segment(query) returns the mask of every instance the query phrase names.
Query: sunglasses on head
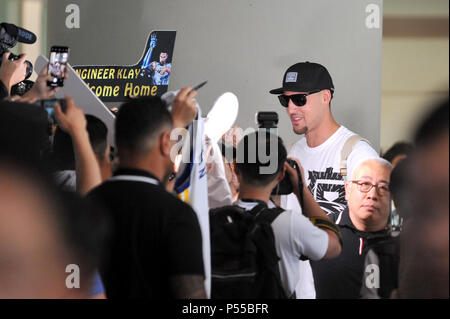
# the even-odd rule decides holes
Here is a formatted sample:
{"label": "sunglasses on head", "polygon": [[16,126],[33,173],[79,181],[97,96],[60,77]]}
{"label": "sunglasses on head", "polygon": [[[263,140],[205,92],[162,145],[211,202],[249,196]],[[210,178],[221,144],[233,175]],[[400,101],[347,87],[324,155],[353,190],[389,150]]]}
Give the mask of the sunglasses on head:
{"label": "sunglasses on head", "polygon": [[303,106],[306,104],[307,100],[307,96],[316,93],[320,92],[320,90],[316,90],[308,93],[291,95],[289,96],[283,94],[278,96],[278,98],[280,102],[283,107],[288,107],[289,101],[290,99],[297,106]]}

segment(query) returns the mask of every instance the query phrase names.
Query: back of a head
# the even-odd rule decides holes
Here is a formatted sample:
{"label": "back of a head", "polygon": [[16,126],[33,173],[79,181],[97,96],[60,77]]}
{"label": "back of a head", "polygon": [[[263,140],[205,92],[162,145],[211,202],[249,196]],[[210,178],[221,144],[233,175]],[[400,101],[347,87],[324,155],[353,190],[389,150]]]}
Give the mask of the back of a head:
{"label": "back of a head", "polygon": [[414,140],[417,146],[425,145],[435,140],[440,137],[444,134],[448,134],[449,130],[449,99],[447,99],[436,106],[433,110],[425,119],[419,126],[415,134]]}
{"label": "back of a head", "polygon": [[382,157],[392,163],[395,158],[400,155],[408,155],[412,152],[413,148],[413,144],[406,142],[397,142],[392,146],[384,153]]}
{"label": "back of a head", "polygon": [[409,197],[408,188],[411,182],[409,172],[409,165],[410,160],[407,158],[394,167],[391,173],[390,181],[389,185],[391,196],[398,213],[399,213],[402,218],[406,218],[409,211],[410,210],[405,208],[409,206]]}
{"label": "back of a head", "polygon": [[[72,140],[71,136],[58,127],[57,127],[53,138],[52,153],[54,162],[57,170],[75,170],[75,156],[74,156]],[[87,126],[86,127],[89,135],[89,139],[94,152],[97,157],[104,158],[107,146],[107,139],[108,129],[104,122],[98,118],[92,115],[86,115]]]}
{"label": "back of a head", "polygon": [[118,111],[115,126],[115,136],[116,144],[119,154],[125,151],[129,154],[138,155],[144,154],[152,149],[155,141],[161,131],[166,127],[172,127],[172,119],[165,102],[159,97],[147,97],[143,98],[137,98],[123,104]]}
{"label": "back of a head", "polygon": [[22,159],[28,159],[31,161],[39,161],[43,152],[49,148],[49,127],[45,110],[35,105],[24,103],[0,101],[0,152],[4,152]]}
{"label": "back of a head", "polygon": [[279,174],[282,170],[287,157],[287,151],[280,137],[264,130],[259,130],[244,136],[237,146],[236,167],[242,176],[242,181],[251,185],[258,186],[266,186],[272,182]]}
{"label": "back of a head", "polygon": [[87,114],[86,116],[87,124],[87,129],[89,136],[90,142],[95,154],[100,158],[104,157],[108,143],[107,142],[107,138],[108,130],[106,124],[102,120],[95,116]]}
{"label": "back of a head", "polygon": [[55,133],[53,137],[52,152],[52,156],[55,166],[56,170],[75,170],[75,156],[73,151],[73,147],[72,140],[71,136],[62,130],[61,128],[57,127]]}

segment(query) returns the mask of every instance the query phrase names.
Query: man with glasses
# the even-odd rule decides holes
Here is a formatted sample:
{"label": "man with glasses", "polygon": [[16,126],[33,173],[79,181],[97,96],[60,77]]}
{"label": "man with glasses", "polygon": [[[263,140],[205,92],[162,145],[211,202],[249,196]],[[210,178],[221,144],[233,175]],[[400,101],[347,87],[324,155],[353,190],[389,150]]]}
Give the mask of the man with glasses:
{"label": "man with glasses", "polygon": [[376,263],[365,265],[365,258],[368,250],[376,244],[392,240],[388,226],[388,222],[390,211],[390,197],[389,185],[392,166],[388,161],[379,158],[364,161],[355,169],[351,179],[345,183],[345,197],[348,202],[348,208],[342,213],[337,223],[342,233],[343,246],[342,253],[335,259],[317,262],[311,261],[317,297],[318,299],[343,298],[350,298],[355,299],[360,297],[360,291],[364,284],[366,289],[379,288],[380,284],[380,267],[385,266]]}
{"label": "man with glasses", "polygon": [[[284,74],[283,87],[269,91],[273,94],[277,94],[281,105],[285,108],[290,119],[295,133],[304,136],[292,148],[289,155],[298,158],[303,168],[306,182],[315,199],[334,222],[347,206],[345,196],[344,179],[341,174],[340,168],[342,151],[346,143],[355,133],[338,124],[333,117],[330,104],[334,93],[334,86],[328,70],[320,64],[307,62],[293,64]],[[356,141],[347,159],[347,173],[350,177],[354,168],[366,159],[379,157],[375,150],[367,143],[363,141]],[[300,298],[315,298],[314,284],[312,278],[311,269],[307,261],[301,263],[301,277],[296,294]],[[282,196],[281,203],[283,208],[302,212],[295,195]]]}

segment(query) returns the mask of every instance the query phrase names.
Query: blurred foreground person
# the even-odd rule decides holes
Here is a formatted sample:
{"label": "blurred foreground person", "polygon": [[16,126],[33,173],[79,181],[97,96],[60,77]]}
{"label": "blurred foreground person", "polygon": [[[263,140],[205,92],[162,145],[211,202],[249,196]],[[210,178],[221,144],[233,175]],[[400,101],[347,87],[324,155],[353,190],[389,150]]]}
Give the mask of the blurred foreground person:
{"label": "blurred foreground person", "polygon": [[119,160],[119,166],[112,177],[91,192],[89,196],[104,204],[111,214],[114,228],[111,244],[107,252],[108,256],[102,261],[101,274],[108,298],[149,298],[156,299],[193,298],[205,298],[201,232],[197,217],[192,208],[164,189],[174,168],[169,154],[176,143],[170,140],[171,130],[176,127],[185,127],[191,123],[196,115],[195,91],[188,87],[181,90],[172,105],[172,116],[168,110],[167,105],[158,97],[134,99],[122,105],[117,115],[115,126],[115,137]]}
{"label": "blurred foreground person", "polygon": [[407,190],[409,198],[408,215],[408,219],[405,223],[402,237],[399,279],[399,288],[393,297],[402,298],[449,298],[449,120],[449,103],[448,98],[422,123],[416,133],[415,142],[417,148],[409,164],[410,184]]}
{"label": "blurred foreground person", "polygon": [[3,152],[0,156],[0,215],[0,299],[5,298],[85,298],[90,288],[94,272],[98,265],[97,260],[101,253],[108,226],[100,211],[74,195],[58,193],[51,183],[39,173],[23,165],[15,164],[20,160],[8,158]]}

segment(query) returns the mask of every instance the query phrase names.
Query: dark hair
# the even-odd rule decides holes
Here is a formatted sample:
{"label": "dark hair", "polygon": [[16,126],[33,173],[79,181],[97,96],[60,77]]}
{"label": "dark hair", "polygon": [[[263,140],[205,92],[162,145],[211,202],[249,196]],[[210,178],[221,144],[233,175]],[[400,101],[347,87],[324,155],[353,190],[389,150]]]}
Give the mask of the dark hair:
{"label": "dark hair", "polygon": [[447,99],[439,104],[425,119],[419,126],[415,134],[414,140],[417,146],[423,145],[428,143],[439,137],[441,134],[449,131],[449,99],[447,96]]}
{"label": "dark hair", "polygon": [[407,195],[409,192],[409,188],[411,184],[409,171],[410,163],[410,159],[408,158],[401,161],[395,166],[391,172],[390,179],[389,187],[392,198],[393,201],[398,213],[405,218],[408,212],[406,208],[410,200],[409,196]]}
{"label": "dark hair", "polygon": [[172,119],[165,102],[159,97],[147,97],[134,99],[123,104],[118,111],[115,126],[115,138],[118,151],[125,150],[134,154],[139,154],[149,151],[146,148],[148,141],[155,137],[165,126],[172,126]]}
{"label": "dark hair", "polygon": [[108,131],[107,127],[103,121],[97,117],[92,115],[86,114],[87,125],[87,129],[89,136],[90,142],[95,154],[100,158],[102,158],[105,156],[107,145],[107,137]]}
{"label": "dark hair", "polygon": [[381,157],[392,163],[393,159],[399,155],[408,155],[412,152],[413,148],[413,144],[406,142],[397,142],[386,151]]}
{"label": "dark hair", "polygon": [[52,156],[55,166],[55,170],[75,170],[75,158],[74,156],[72,140],[70,135],[66,133],[58,126],[55,131],[54,138],[53,136]]}
{"label": "dark hair", "polygon": [[[53,139],[53,159],[57,170],[75,170],[75,158],[73,150],[72,137],[57,126]],[[86,128],[89,134],[89,140],[94,152],[99,158],[104,158],[106,150],[108,129],[102,120],[92,115],[85,115],[87,123],[87,127]]]}
{"label": "dark hair", "polygon": [[[287,157],[287,152],[281,138],[264,130],[260,130],[244,136],[237,146],[236,166],[245,182],[256,186],[260,185],[265,186],[272,182],[279,174],[282,170]],[[277,168],[271,172],[273,173],[265,173],[263,170],[270,167],[274,167]],[[259,152],[265,151],[266,158],[261,158]]]}
{"label": "dark hair", "polygon": [[31,162],[36,162],[41,160],[43,152],[49,148],[49,139],[47,114],[44,109],[32,104],[13,102],[0,101],[0,151],[10,155],[14,155],[18,158],[28,159]]}

